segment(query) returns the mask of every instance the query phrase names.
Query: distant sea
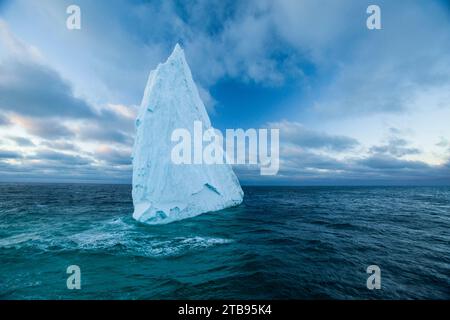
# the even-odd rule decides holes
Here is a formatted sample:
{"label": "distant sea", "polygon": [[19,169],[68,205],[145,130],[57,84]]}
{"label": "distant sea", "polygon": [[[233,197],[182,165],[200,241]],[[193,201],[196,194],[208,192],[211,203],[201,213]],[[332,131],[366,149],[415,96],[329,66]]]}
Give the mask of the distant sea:
{"label": "distant sea", "polygon": [[[241,206],[165,225],[149,226],[135,222],[131,217],[132,212],[131,187],[127,185],[35,184],[0,184],[0,299],[450,299],[450,187],[245,187],[245,201]],[[381,270],[381,290],[369,290],[366,286],[368,265],[378,265]],[[68,290],[66,268],[70,265],[78,265],[81,271],[81,290]]]}

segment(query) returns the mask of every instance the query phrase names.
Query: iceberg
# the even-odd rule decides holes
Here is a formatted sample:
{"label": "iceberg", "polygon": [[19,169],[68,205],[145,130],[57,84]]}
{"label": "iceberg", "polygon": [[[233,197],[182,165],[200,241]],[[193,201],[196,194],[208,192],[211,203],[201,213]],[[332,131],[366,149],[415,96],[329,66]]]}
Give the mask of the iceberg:
{"label": "iceberg", "polygon": [[205,107],[200,97],[182,48],[177,44],[172,53],[165,63],[161,63],[150,73],[136,121],[136,133],[132,157],[133,161],[132,194],[134,209],[133,218],[140,222],[151,224],[163,224],[238,205],[243,201],[244,194],[237,178],[229,164],[175,164],[172,160],[171,155],[173,144],[171,137],[174,130],[184,128],[192,134],[194,122],[201,122],[204,131],[212,128],[210,120]]}

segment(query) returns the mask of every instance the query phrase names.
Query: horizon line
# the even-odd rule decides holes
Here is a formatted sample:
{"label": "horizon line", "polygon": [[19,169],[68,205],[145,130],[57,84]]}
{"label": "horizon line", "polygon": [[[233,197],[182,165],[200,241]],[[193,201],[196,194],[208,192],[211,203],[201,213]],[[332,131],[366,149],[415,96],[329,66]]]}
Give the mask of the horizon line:
{"label": "horizon line", "polygon": [[[438,184],[439,183],[419,184],[392,183],[378,184],[351,183],[333,184],[332,183],[326,184],[254,184],[256,183],[249,184],[241,183],[241,187],[450,187],[450,182]],[[112,182],[103,182],[99,181],[95,182],[91,181],[73,182],[51,181],[1,181],[0,179],[0,184],[46,184],[50,185],[54,184],[59,185],[123,185],[127,185],[132,186],[132,183]]]}

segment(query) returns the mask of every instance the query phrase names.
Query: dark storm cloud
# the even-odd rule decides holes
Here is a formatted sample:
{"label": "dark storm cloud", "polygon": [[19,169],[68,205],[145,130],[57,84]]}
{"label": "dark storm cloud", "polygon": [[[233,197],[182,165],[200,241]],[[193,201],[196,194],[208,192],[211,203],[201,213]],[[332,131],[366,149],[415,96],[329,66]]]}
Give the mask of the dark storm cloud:
{"label": "dark storm cloud", "polygon": [[83,100],[74,96],[71,85],[65,80],[55,71],[48,67],[36,63],[28,62],[8,61],[0,65],[0,109],[6,110],[27,116],[38,117],[50,117],[85,118],[94,117],[95,114],[90,106]]}

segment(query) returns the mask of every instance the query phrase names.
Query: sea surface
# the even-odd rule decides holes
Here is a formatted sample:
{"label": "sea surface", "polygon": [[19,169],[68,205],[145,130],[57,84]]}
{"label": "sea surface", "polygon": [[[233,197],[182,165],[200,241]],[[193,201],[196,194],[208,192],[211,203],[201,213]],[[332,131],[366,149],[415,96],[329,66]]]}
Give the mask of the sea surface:
{"label": "sea surface", "polygon": [[[0,299],[450,299],[450,187],[245,187],[245,201],[241,206],[165,225],[149,226],[135,222],[132,218],[131,186],[125,185],[36,184],[0,184]],[[381,290],[369,290],[365,284],[369,275],[366,270],[369,265],[378,265],[381,271]],[[66,272],[69,265],[78,265],[81,271],[81,290],[69,290],[65,282],[69,276]]]}

